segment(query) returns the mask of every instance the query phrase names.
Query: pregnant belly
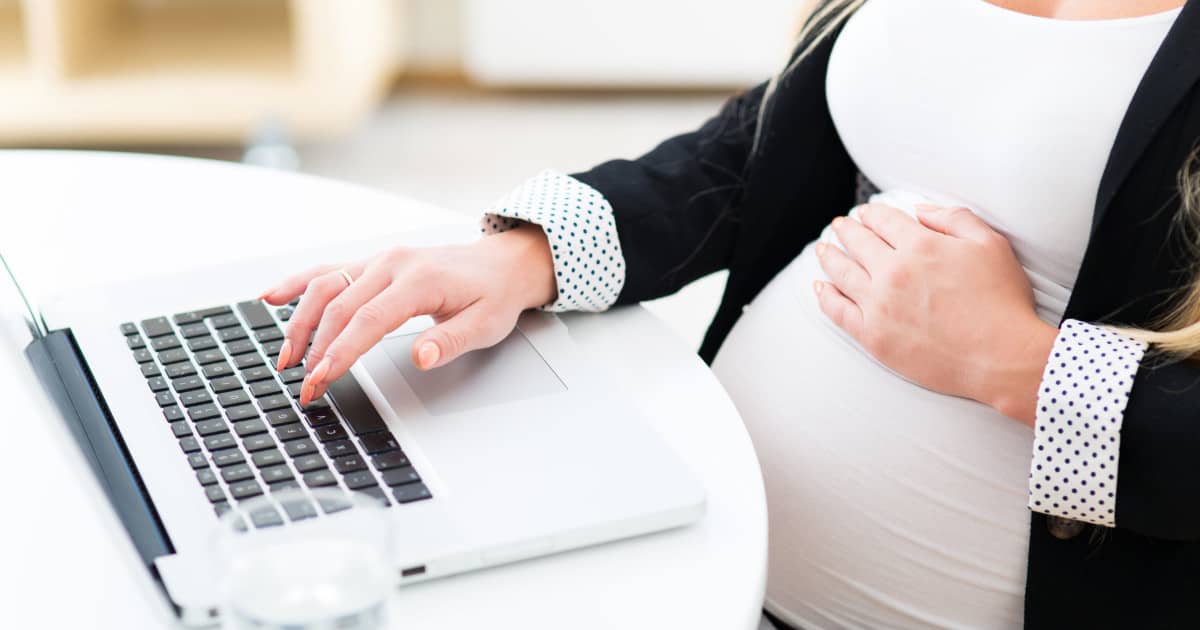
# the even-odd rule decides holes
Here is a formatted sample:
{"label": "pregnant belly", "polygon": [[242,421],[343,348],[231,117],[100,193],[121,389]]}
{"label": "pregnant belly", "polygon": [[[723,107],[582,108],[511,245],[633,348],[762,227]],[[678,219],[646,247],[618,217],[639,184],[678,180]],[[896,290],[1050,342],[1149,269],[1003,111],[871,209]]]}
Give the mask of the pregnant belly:
{"label": "pregnant belly", "polygon": [[1020,627],[1028,541],[1027,480],[1033,431],[977,402],[938,394],[905,380],[875,361],[821,313],[809,287],[820,272],[811,245],[764,289],[731,332],[713,366],[745,420],[761,463],[769,502],[770,544],[768,608],[801,627],[858,626],[885,627],[957,626],[968,627]]}

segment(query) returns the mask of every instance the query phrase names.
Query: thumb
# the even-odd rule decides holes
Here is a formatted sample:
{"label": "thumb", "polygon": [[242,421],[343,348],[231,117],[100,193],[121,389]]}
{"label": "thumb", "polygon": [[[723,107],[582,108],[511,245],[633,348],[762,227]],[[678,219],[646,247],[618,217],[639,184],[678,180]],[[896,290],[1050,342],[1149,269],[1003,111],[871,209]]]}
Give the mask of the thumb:
{"label": "thumb", "polygon": [[414,365],[423,371],[442,366],[454,360],[463,354],[478,349],[491,346],[498,342],[511,331],[515,324],[515,319],[508,327],[496,325],[501,320],[494,311],[477,305],[470,307],[426,330],[418,336],[412,347],[412,360]]}
{"label": "thumb", "polygon": [[927,204],[918,204],[916,208],[918,221],[923,225],[933,230],[950,236],[974,240],[978,240],[988,237],[994,231],[985,222],[968,209],[964,207],[940,207]]}

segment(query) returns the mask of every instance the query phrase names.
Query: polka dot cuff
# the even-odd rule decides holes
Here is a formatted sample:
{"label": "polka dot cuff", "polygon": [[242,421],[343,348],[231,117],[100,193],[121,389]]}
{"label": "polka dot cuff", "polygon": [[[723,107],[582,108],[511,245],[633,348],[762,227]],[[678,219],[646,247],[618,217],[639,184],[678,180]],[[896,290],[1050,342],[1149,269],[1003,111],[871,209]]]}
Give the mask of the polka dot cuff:
{"label": "polka dot cuff", "polygon": [[1029,508],[1039,513],[1114,527],[1121,426],[1124,412],[1136,373],[1147,346],[1143,343],[1097,326],[1073,320],[1065,320],[1051,352],[1039,389],[1033,456],[1029,484]]}
{"label": "polka dot cuff", "polygon": [[597,190],[567,175],[547,170],[530,179],[488,210],[481,221],[484,234],[494,234],[506,231],[526,222],[537,224],[544,230],[551,246],[559,299],[541,309],[556,312],[575,310],[586,311],[603,311],[614,304],[624,284],[625,274],[624,263],[611,206]]}

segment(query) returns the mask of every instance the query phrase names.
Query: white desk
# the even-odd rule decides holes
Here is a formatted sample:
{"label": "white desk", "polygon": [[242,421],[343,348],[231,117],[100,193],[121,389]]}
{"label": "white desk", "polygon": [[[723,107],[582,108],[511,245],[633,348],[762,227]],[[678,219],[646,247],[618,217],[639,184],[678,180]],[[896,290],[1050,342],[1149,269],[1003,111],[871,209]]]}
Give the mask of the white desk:
{"label": "white desk", "polygon": [[[572,315],[564,318],[577,341],[600,362],[708,487],[708,512],[701,522],[691,527],[403,588],[397,594],[397,627],[407,630],[469,628],[706,628],[732,630],[756,627],[765,583],[767,529],[765,501],[756,457],[733,404],[701,361],[648,312],[636,306],[600,315]],[[215,162],[115,154],[0,151],[0,214],[3,218],[0,249],[15,259],[23,282],[49,293],[119,277],[205,266],[215,261],[261,255],[361,237],[363,230],[392,231],[462,221],[457,215],[409,200],[326,180]],[[0,336],[0,390],[5,393],[4,437],[0,465],[5,507],[0,548],[0,624],[6,627],[147,628],[164,626],[170,621],[115,518],[62,425],[44,400],[14,341]],[[34,268],[29,260],[53,261]]]}

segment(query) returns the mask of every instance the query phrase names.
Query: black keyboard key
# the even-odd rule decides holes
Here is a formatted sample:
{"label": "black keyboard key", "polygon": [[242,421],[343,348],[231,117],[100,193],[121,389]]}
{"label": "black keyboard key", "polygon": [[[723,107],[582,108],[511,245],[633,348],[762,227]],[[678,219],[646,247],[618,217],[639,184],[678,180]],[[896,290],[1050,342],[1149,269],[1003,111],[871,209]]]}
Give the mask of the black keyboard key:
{"label": "black keyboard key", "polygon": [[172,421],[184,419],[185,415],[182,409],[177,405],[173,404],[162,409],[163,415],[168,421]]}
{"label": "black keyboard key", "polygon": [[254,471],[247,465],[243,463],[226,467],[222,469],[221,474],[222,479],[227,483],[234,483],[248,479],[254,478]]}
{"label": "black keyboard key", "polygon": [[384,432],[379,432],[366,435],[360,437],[360,441],[365,452],[370,455],[386,452],[386,451],[399,450],[399,446],[396,440],[390,433]]}
{"label": "black keyboard key", "polygon": [[197,376],[182,377],[172,380],[171,385],[172,389],[178,393],[204,388],[204,380]]}
{"label": "black keyboard key", "polygon": [[282,481],[293,479],[294,477],[289,467],[285,465],[277,465],[266,468],[260,469],[260,472],[264,481],[269,484],[273,484]]}
{"label": "black keyboard key", "polygon": [[206,350],[198,352],[195,355],[196,360],[200,365],[204,365],[213,363],[222,362],[226,359],[224,355],[221,351],[213,349],[215,350]]}
{"label": "black keyboard key", "polygon": [[256,397],[263,397],[277,394],[281,391],[278,385],[273,379],[269,381],[262,381],[253,383],[249,385],[250,393]]}
{"label": "black keyboard key", "polygon": [[144,377],[149,378],[160,376],[162,375],[157,365],[153,363],[147,363],[139,365],[141,372]]}
{"label": "black keyboard key", "polygon": [[243,440],[243,445],[247,451],[252,453],[273,448],[277,445],[271,436],[267,434],[259,434],[248,437]]}
{"label": "black keyboard key", "polygon": [[210,486],[218,483],[218,478],[215,472],[211,468],[205,467],[205,468],[197,470],[196,475],[197,479],[202,486]]}
{"label": "black keyboard key", "polygon": [[141,348],[134,351],[133,354],[136,362],[140,364],[149,362],[153,360],[153,356],[147,348]]}
{"label": "black keyboard key", "polygon": [[288,455],[294,458],[305,455],[314,454],[317,452],[317,447],[310,439],[294,440],[286,444],[284,448]]}
{"label": "black keyboard key", "polygon": [[120,327],[121,333],[126,336],[131,335],[138,334],[138,330],[135,324],[131,322],[121,323]]}
{"label": "black keyboard key", "polygon": [[337,478],[327,469],[303,474],[304,483],[309,487],[324,487],[337,485]]}
{"label": "black keyboard key", "polygon": [[391,469],[410,465],[410,461],[402,451],[396,450],[376,455],[370,459],[373,465],[377,470],[385,471]]}
{"label": "black keyboard key", "polygon": [[230,492],[235,499],[242,500],[261,495],[263,492],[257,481],[251,480],[246,480],[230,485]]}
{"label": "black keyboard key", "polygon": [[306,410],[304,415],[309,425],[315,428],[320,427],[337,422],[337,418],[332,409],[327,408],[322,408]]}
{"label": "black keyboard key", "polygon": [[289,321],[291,317],[294,313],[294,309],[290,307],[283,307],[276,310],[276,315],[280,320],[285,322]]}
{"label": "black keyboard key", "polygon": [[392,489],[393,495],[397,503],[403,504],[428,499],[432,496],[427,487],[422,483],[414,483],[396,487]]}
{"label": "black keyboard key", "polygon": [[186,454],[190,454],[199,452],[201,447],[199,441],[193,436],[188,436],[179,440],[181,450]]}
{"label": "black keyboard key", "polygon": [[250,519],[255,527],[261,529],[283,525],[283,519],[274,507],[267,506],[254,510],[250,515]]}
{"label": "black keyboard key", "polygon": [[300,296],[297,297],[292,299],[287,305],[294,308],[298,306],[300,300]]}
{"label": "black keyboard key", "polygon": [[302,365],[285,369],[279,373],[283,381],[288,384],[302,382],[306,375],[305,369]]}
{"label": "black keyboard key", "polygon": [[242,377],[247,384],[265,380],[273,380],[271,371],[265,367],[254,367],[241,372]]}
{"label": "black keyboard key", "polygon": [[422,479],[411,466],[391,469],[383,472],[382,476],[385,484],[392,487],[418,482]]}
{"label": "black keyboard key", "polygon": [[254,336],[260,343],[264,343],[277,340],[282,340],[285,336],[278,327],[271,327],[258,330],[255,331]]}
{"label": "black keyboard key", "polygon": [[231,309],[227,305],[208,308],[176,314],[174,318],[175,323],[180,325],[192,323],[200,321],[208,317],[212,317],[231,312]]}
{"label": "black keyboard key", "polygon": [[344,481],[347,487],[353,490],[357,490],[368,487],[377,486],[377,482],[373,474],[368,471],[363,470],[361,471],[353,472],[344,476]]}
{"label": "black keyboard key", "polygon": [[231,327],[240,325],[240,322],[236,316],[231,313],[211,318],[210,322],[215,328],[219,329]]}
{"label": "black keyboard key", "polygon": [[329,397],[323,396],[322,397],[309,402],[308,404],[302,406],[302,411],[307,412],[314,411],[312,412],[327,410],[331,409],[332,404],[328,398]]}
{"label": "black keyboard key", "polygon": [[154,338],[150,340],[150,346],[157,352],[165,351],[180,347],[180,343],[178,338],[173,334],[172,334]]}
{"label": "black keyboard key", "polygon": [[267,422],[273,427],[278,427],[294,423],[299,422],[299,418],[292,409],[284,409],[272,411],[266,414]]}
{"label": "black keyboard key", "polygon": [[235,356],[234,357],[232,362],[235,367],[240,370],[248,369],[254,367],[259,367],[265,365],[261,357],[258,353],[248,353]]}
{"label": "black keyboard key", "polygon": [[212,454],[212,459],[214,464],[221,468],[229,466],[242,464],[246,461],[243,455],[239,450],[233,449],[225,449]]}
{"label": "black keyboard key", "polygon": [[256,300],[238,303],[237,307],[248,325],[253,329],[256,329],[274,325],[274,320],[262,302]]}
{"label": "black keyboard key", "polygon": [[167,391],[160,391],[155,394],[157,403],[162,407],[167,407],[175,404],[175,399],[171,392]]}
{"label": "black keyboard key", "polygon": [[362,435],[386,429],[386,425],[353,376],[347,373],[329,385],[328,392],[333,399],[352,431],[357,435]]}
{"label": "black keyboard key", "polygon": [[240,340],[227,344],[225,348],[228,353],[234,356],[251,352],[254,352],[256,349],[255,345],[250,340],[246,339],[247,340]]}
{"label": "black keyboard key", "polygon": [[207,390],[194,390],[178,394],[181,403],[186,407],[190,407],[202,404],[212,403],[212,399]]}
{"label": "black keyboard key", "polygon": [[217,347],[217,342],[210,336],[203,336],[187,340],[187,347],[194,352],[200,352],[210,350]]}
{"label": "black keyboard key", "polygon": [[259,406],[265,411],[271,411],[279,409],[291,409],[291,404],[289,399],[282,395],[273,395],[271,396],[263,397],[258,399]]}
{"label": "black keyboard key", "polygon": [[324,460],[320,455],[314,454],[309,454],[294,459],[293,463],[298,471],[305,473],[326,468],[326,464]]}
{"label": "black keyboard key", "polygon": [[241,381],[235,376],[227,376],[214,379],[209,383],[214,392],[218,393],[218,394],[235,390],[240,390],[241,386]]}
{"label": "black keyboard key", "polygon": [[329,442],[324,445],[325,451],[329,457],[334,458],[349,455],[358,455],[358,451],[349,440],[338,440],[340,441]]}
{"label": "black keyboard key", "polygon": [[126,337],[126,341],[128,346],[131,350],[135,350],[145,348],[146,344],[140,335],[134,334]]}
{"label": "black keyboard key", "polygon": [[263,468],[283,463],[285,459],[282,453],[276,449],[272,449],[251,454],[252,462],[259,468]]}
{"label": "black keyboard key", "polygon": [[219,362],[217,363],[211,363],[202,367],[202,373],[209,379],[214,379],[231,375],[233,374],[233,370],[229,364],[225,362]]}
{"label": "black keyboard key", "polygon": [[155,393],[165,392],[168,388],[167,381],[159,376],[147,379],[147,384],[151,391]]}
{"label": "black keyboard key", "polygon": [[297,439],[308,438],[308,433],[302,425],[298,423],[293,423],[276,428],[276,437],[281,441],[285,442]]}
{"label": "black keyboard key", "polygon": [[298,521],[310,518],[314,518],[318,515],[315,507],[311,502],[306,499],[302,499],[282,501],[282,506],[288,517],[292,521]]}
{"label": "black keyboard key", "polygon": [[232,509],[227,502],[213,503],[214,511],[218,517],[222,517]]}
{"label": "black keyboard key", "polygon": [[214,419],[206,420],[195,423],[196,431],[203,437],[214,435],[228,430],[228,427],[224,421],[219,419]]}
{"label": "black keyboard key", "polygon": [[169,321],[164,317],[158,317],[141,321],[143,333],[150,338],[158,337],[172,333],[173,329]]}
{"label": "black keyboard key", "polygon": [[358,489],[358,492],[368,495],[378,501],[382,506],[386,507],[390,505],[387,495],[382,489],[377,486],[369,487]]}
{"label": "black keyboard key", "polygon": [[194,422],[198,422],[221,416],[220,410],[214,405],[210,403],[189,408],[187,413],[190,419]]}
{"label": "black keyboard key", "polygon": [[217,331],[217,336],[220,341],[227,343],[247,338],[246,331],[240,326],[234,327],[224,328]]}
{"label": "black keyboard key", "polygon": [[240,388],[234,391],[228,391],[217,396],[218,403],[223,407],[228,408],[248,404],[251,400],[250,396]]}
{"label": "black keyboard key", "polygon": [[193,453],[188,456],[189,463],[193,469],[197,470],[208,467],[208,461],[202,453]]}
{"label": "black keyboard key", "polygon": [[234,423],[234,431],[238,436],[243,438],[254,435],[265,433],[268,429],[261,419],[257,419],[246,420]]}
{"label": "black keyboard key", "polygon": [[258,417],[258,413],[254,406],[249,404],[245,404],[232,407],[226,409],[226,415],[230,421],[235,422],[252,419]]}
{"label": "black keyboard key", "polygon": [[279,355],[283,344],[283,340],[276,340],[262,344],[263,352],[268,355],[275,356]]}
{"label": "black keyboard key", "polygon": [[192,323],[181,327],[180,332],[185,339],[189,339],[202,336],[207,336],[209,333],[209,328],[202,322]]}
{"label": "black keyboard key", "polygon": [[196,375],[196,371],[194,365],[189,361],[174,363],[165,366],[164,371],[165,375],[169,378],[174,379],[186,376]]}
{"label": "black keyboard key", "polygon": [[293,383],[289,383],[286,387],[289,395],[296,399],[300,399],[301,391],[303,387],[303,382],[295,382]]}
{"label": "black keyboard key", "polygon": [[206,486],[205,491],[207,498],[213,503],[224,502],[226,499],[224,492],[220,486]]}
{"label": "black keyboard key", "polygon": [[332,459],[334,467],[339,473],[346,474],[366,469],[366,465],[361,457],[356,454]]}
{"label": "black keyboard key", "polygon": [[353,505],[349,497],[319,497],[318,503],[323,511],[328,514],[332,514],[338,512],[350,509]]}
{"label": "black keyboard key", "polygon": [[204,438],[203,442],[206,448],[211,452],[215,452],[235,447],[237,443],[235,438],[229,433],[214,435]]}
{"label": "black keyboard key", "polygon": [[288,480],[278,482],[269,485],[269,488],[272,493],[276,493],[291,490],[298,490],[302,487],[295,479]]}
{"label": "black keyboard key", "polygon": [[317,428],[314,432],[317,440],[323,443],[341,439],[345,439],[349,437],[347,432],[341,424],[331,424],[333,423]]}

